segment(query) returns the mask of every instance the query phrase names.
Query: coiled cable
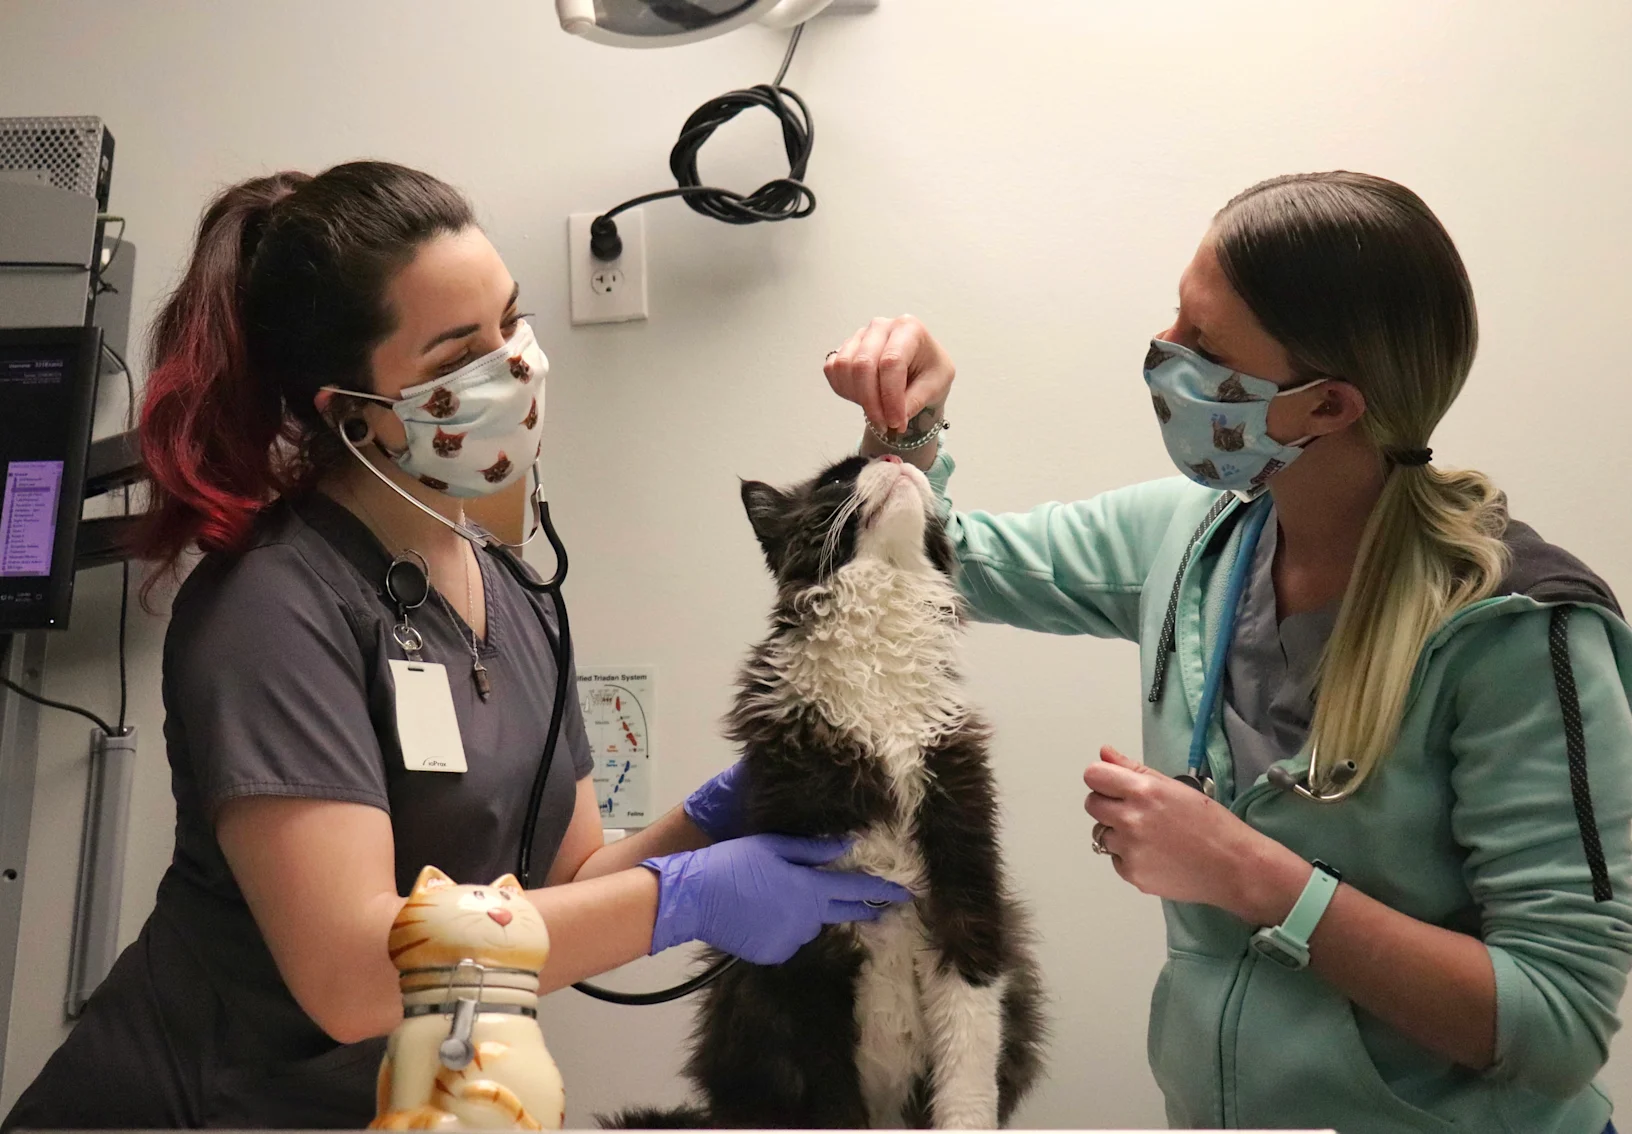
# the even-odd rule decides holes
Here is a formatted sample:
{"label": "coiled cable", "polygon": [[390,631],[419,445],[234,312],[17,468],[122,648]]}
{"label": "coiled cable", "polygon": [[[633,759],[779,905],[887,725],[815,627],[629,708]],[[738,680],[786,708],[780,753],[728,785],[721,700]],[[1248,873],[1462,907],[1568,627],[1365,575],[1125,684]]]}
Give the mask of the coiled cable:
{"label": "coiled cable", "polygon": [[[668,160],[678,187],[645,194],[625,201],[597,217],[591,225],[591,253],[605,262],[621,256],[622,247],[613,218],[623,211],[658,200],[680,196],[697,213],[725,223],[740,225],[806,218],[816,209],[816,195],[804,181],[813,145],[813,127],[809,108],[797,93],[782,85],[804,30],[802,25],[795,29],[775,79],[770,83],[730,92],[704,103],[687,120]],[[789,167],[788,176],[771,179],[749,194],[702,185],[697,164],[699,152],[716,130],[745,110],[756,107],[768,110],[778,118]]]}

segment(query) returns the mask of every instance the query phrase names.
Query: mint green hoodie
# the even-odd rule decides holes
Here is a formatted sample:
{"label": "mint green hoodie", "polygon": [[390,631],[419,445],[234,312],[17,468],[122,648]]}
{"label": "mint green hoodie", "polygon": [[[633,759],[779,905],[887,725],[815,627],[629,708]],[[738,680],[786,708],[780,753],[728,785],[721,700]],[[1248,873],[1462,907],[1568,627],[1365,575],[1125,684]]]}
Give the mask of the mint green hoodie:
{"label": "mint green hoodie", "polygon": [[[1457,613],[1430,641],[1419,660],[1396,748],[1382,768],[1350,800],[1328,807],[1296,798],[1266,782],[1235,785],[1223,726],[1214,719],[1208,755],[1220,800],[1249,824],[1306,857],[1333,863],[1349,884],[1413,918],[1477,936],[1488,948],[1497,986],[1497,1059],[1483,1073],[1464,1069],[1408,1040],[1310,972],[1284,970],[1248,949],[1252,927],[1211,906],[1164,901],[1169,954],[1152,998],[1147,1054],[1173,1127],[1334,1127],[1347,1134],[1468,1129],[1526,1134],[1599,1134],[1611,1103],[1592,1080],[1606,1058],[1632,953],[1632,638],[1606,587],[1579,564],[1516,523],[1508,536],[1515,560],[1502,594]],[[1183,772],[1229,570],[1240,542],[1237,501],[1175,478],[1018,514],[959,513],[945,496],[954,463],[944,451],[929,474],[960,563],[960,585],[975,618],[1053,633],[1124,638],[1141,644],[1144,760],[1166,774]],[[1549,632],[1561,633],[1578,695],[1588,783],[1572,790],[1562,698],[1549,652]],[[1600,839],[1607,900],[1595,900],[1584,831]],[[1573,616],[1556,628],[1553,608],[1568,605]],[[1577,802],[1589,792],[1590,804],[1578,821]]]}

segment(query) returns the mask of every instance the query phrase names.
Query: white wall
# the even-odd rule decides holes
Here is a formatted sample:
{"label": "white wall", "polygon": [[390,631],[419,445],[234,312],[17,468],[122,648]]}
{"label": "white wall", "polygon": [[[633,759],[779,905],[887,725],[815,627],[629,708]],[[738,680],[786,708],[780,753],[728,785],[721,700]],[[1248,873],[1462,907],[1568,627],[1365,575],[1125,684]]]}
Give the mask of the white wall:
{"label": "white wall", "polygon": [[[141,249],[135,302],[147,315],[180,264],[201,204],[216,185],[257,173],[373,154],[425,167],[468,189],[518,280],[553,363],[548,437],[552,498],[575,559],[569,595],[585,663],[654,663],[660,671],[659,795],[669,803],[729,759],[716,729],[737,659],[759,632],[771,592],[737,501],[736,476],[795,479],[854,442],[859,417],[824,390],[820,358],[868,315],[913,311],[945,339],[963,373],[951,410],[960,502],[997,509],[1080,495],[1169,471],[1137,372],[1148,334],[1168,321],[1178,274],[1214,208],[1268,174],[1343,166],[1395,177],[1420,191],[1459,240],[1480,298],[1485,341],[1471,386],[1435,441],[1442,460],[1486,468],[1510,491],[1514,509],[1632,594],[1624,344],[1632,246],[1632,8],[1618,0],[1542,5],[1513,0],[1372,3],[886,0],[876,15],[814,24],[788,80],[814,107],[816,216],[805,222],[736,230],[669,203],[648,208],[652,319],[643,325],[571,330],[565,315],[564,216],[667,185],[666,154],[682,120],[703,99],[771,76],[784,40],[757,29],[682,50],[622,54],[561,35],[547,0],[224,3],[205,0],[0,0],[0,114],[102,114],[118,139],[113,201]],[[1052,1078],[1019,1116],[1026,1126],[1160,1125],[1162,1112],[1142,1054],[1147,998],[1163,947],[1158,912],[1088,853],[1078,773],[1102,741],[1138,750],[1134,649],[977,628],[968,635],[972,690],[995,721],[1010,863],[1039,919],[1056,1020]],[[24,969],[2,1107],[56,1042],[84,773],[85,729],[49,720],[27,900]],[[571,1087],[573,1123],[614,1104],[671,1099],[688,1008],[607,1008],[566,992],[549,1001],[545,1028]],[[162,627],[145,620],[134,635],[135,717],[144,735],[124,926],[134,934],[168,855],[170,816],[156,692]],[[111,704],[112,579],[96,578],[52,653],[50,693]],[[704,152],[705,177],[745,188],[780,170],[770,123],[741,121]],[[1632,1045],[1620,1044],[1605,1075],[1616,1095],[1632,1100]]]}

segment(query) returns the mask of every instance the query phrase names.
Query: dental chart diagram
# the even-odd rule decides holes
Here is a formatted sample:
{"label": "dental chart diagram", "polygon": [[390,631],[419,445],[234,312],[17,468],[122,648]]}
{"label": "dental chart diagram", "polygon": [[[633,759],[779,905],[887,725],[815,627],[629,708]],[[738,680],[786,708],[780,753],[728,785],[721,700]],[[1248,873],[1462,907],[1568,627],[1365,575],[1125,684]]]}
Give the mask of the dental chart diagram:
{"label": "dental chart diagram", "polygon": [[578,694],[594,763],[593,780],[604,829],[640,829],[651,823],[650,774],[650,742],[655,678],[650,667],[605,667],[581,670],[578,676]]}

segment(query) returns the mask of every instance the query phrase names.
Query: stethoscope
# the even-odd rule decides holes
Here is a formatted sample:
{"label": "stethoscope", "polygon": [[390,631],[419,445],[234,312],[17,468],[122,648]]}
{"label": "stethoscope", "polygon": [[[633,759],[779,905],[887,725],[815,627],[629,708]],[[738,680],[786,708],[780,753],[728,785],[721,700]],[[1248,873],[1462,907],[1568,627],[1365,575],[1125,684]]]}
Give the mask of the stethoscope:
{"label": "stethoscope", "polygon": [[[489,552],[525,591],[551,599],[558,629],[539,618],[555,663],[556,687],[543,750],[529,793],[527,820],[523,825],[516,872],[523,889],[533,888],[533,860],[535,836],[547,782],[557,750],[565,709],[572,648],[568,615],[561,588],[568,572],[568,554],[553,524],[538,458],[532,465],[533,490],[530,495],[534,520],[532,529],[519,543],[509,544],[491,534],[440,514],[391,480],[360,449],[348,430],[349,422],[336,428],[343,443],[371,474],[403,500],[473,544]],[[708,985],[738,960],[727,954],[682,984],[648,993],[626,993],[579,981],[571,987],[594,998],[621,1005],[644,1006],[676,1001]],[[539,581],[530,573],[518,553],[542,534],[551,547],[556,567],[550,579]]]}
{"label": "stethoscope", "polygon": [[[1240,604],[1252,567],[1255,551],[1271,510],[1266,498],[1250,506],[1243,527],[1241,545],[1228,577],[1217,637],[1205,679],[1188,754],[1186,773],[1175,778],[1213,797],[1215,788],[1207,757],[1207,741],[1222,686],[1229,651],[1239,613]],[[1297,797],[1320,804],[1334,804],[1349,798],[1360,786],[1355,780],[1356,766],[1353,761],[1340,761],[1328,773],[1332,789],[1318,792],[1312,785],[1316,782],[1318,751],[1311,743],[1306,772],[1298,777],[1279,765],[1272,766],[1266,776],[1272,785]]]}

